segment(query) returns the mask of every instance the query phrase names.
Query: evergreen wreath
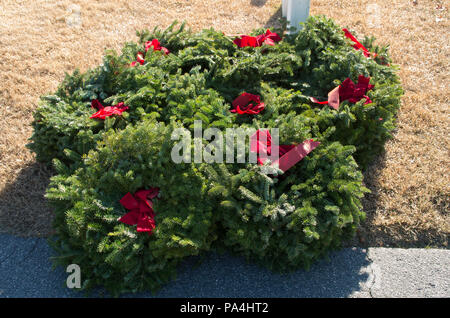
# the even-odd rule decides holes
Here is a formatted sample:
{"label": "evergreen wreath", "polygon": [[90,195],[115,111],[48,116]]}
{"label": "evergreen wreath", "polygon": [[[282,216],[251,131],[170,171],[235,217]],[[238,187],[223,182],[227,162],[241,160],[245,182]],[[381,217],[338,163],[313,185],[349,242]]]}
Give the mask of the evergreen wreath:
{"label": "evergreen wreath", "polygon": [[[289,270],[308,266],[352,236],[363,216],[360,200],[367,190],[362,186],[362,171],[382,149],[393,130],[402,92],[397,71],[388,54],[388,47],[373,46],[373,37],[360,42],[346,29],[342,29],[324,15],[309,18],[297,34],[281,36],[284,30],[256,30],[250,35],[235,37],[210,29],[195,33],[175,23],[165,30],[138,31],[139,43],[126,43],[120,55],[109,51],[100,66],[85,73],[75,72],[65,78],[54,94],[43,96],[34,116],[32,138],[28,147],[35,152],[38,160],[54,165],[57,175],[52,178],[46,195],[55,208],[55,227],[57,235],[51,243],[60,255],[57,259],[60,264],[78,263],[87,275],[84,288],[102,285],[115,294],[146,289],[155,290],[174,276],[177,263],[183,258],[208,250],[216,243],[276,270]],[[183,128],[193,131],[195,120],[201,120],[204,128],[253,128],[263,134],[265,129],[278,128],[280,133],[280,152],[286,153],[312,139],[316,145],[282,172],[266,174],[255,164],[175,163],[169,158],[174,142],[169,138],[174,129]],[[249,143],[247,153],[254,147]]]}
{"label": "evergreen wreath", "polygon": [[176,264],[183,258],[209,249],[216,236],[214,229],[219,216],[213,213],[216,206],[207,199],[206,180],[193,164],[176,164],[171,160],[170,153],[175,142],[171,140],[171,131],[178,126],[147,119],[135,126],[131,125],[118,132],[111,130],[105,134],[104,140],[85,157],[82,167],[72,173],[65,165],[56,160],[55,165],[58,175],[53,177],[46,196],[52,201],[56,216],[55,222],[56,234],[51,243],[59,255],[56,259],[60,264],[77,263],[83,270],[83,288],[87,288],[102,285],[115,294],[122,292],[134,292],[145,289],[155,290],[175,275]]}

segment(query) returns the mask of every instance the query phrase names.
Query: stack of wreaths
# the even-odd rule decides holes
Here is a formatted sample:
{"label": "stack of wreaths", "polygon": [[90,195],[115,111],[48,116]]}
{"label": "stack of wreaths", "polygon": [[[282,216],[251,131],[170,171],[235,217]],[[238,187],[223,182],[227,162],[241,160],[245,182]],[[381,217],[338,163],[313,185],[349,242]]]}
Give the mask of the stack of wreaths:
{"label": "stack of wreaths", "polygon": [[[360,200],[366,190],[362,185],[362,169],[381,151],[392,130],[402,94],[396,67],[391,66],[386,47],[372,46],[373,39],[366,38],[362,44],[345,29],[338,27],[331,19],[311,16],[298,34],[283,37],[283,30],[257,30],[251,35],[230,37],[211,29],[195,34],[181,27],[142,32],[138,43],[126,43],[121,55],[109,52],[102,65],[83,74],[76,72],[67,76],[54,95],[44,96],[35,114],[31,147],[40,161],[53,162],[57,175],[52,178],[47,195],[55,209],[55,237],[52,244],[58,253],[57,261],[62,264],[79,263],[83,276],[83,287],[104,286],[114,293],[154,289],[174,277],[176,266],[183,257],[209,250],[216,243],[277,270],[285,270],[308,266],[331,249],[339,247],[342,241],[351,237],[363,216]],[[235,155],[233,163],[197,162],[186,160],[175,164],[172,151],[178,142],[171,137],[177,128],[193,133],[195,120],[201,121],[203,129],[216,127],[223,132],[230,128],[252,128],[255,134],[246,145],[246,155],[257,151],[257,163],[250,163]],[[279,143],[273,142],[270,129],[278,128]],[[185,154],[193,158],[195,148],[192,142]],[[270,156],[278,151],[280,158],[275,163]],[[275,166],[269,174],[261,167]],[[216,145],[225,144],[225,138],[216,140]]]}

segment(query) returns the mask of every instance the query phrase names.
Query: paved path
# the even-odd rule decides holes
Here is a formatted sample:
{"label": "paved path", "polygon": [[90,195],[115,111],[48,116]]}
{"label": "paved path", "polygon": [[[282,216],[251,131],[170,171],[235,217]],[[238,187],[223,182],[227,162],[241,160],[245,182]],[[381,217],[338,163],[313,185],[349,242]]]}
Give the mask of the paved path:
{"label": "paved path", "polygon": [[[181,265],[177,279],[163,288],[155,297],[450,297],[450,250],[428,249],[401,249],[371,248],[367,250],[359,248],[347,248],[330,255],[330,261],[320,261],[308,271],[300,271],[290,274],[275,274],[265,269],[246,263],[243,259],[224,255],[211,254],[198,265],[198,258],[190,258]],[[83,297],[83,295],[65,287],[66,274],[64,269],[60,267],[52,271],[52,265],[48,258],[53,254],[45,239],[35,238],[20,238],[7,235],[0,235],[0,297]],[[149,293],[127,296],[152,297]]]}

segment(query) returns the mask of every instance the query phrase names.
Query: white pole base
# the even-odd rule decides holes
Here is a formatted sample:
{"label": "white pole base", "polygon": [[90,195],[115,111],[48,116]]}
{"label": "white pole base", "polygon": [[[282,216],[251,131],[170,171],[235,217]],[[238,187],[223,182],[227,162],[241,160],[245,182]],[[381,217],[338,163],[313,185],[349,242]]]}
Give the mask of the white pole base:
{"label": "white pole base", "polygon": [[[288,22],[288,29],[287,33],[289,34],[298,32],[300,28],[299,22],[305,22],[309,15],[310,5],[310,0],[282,0],[282,16],[286,18]],[[289,30],[293,27],[296,30]]]}

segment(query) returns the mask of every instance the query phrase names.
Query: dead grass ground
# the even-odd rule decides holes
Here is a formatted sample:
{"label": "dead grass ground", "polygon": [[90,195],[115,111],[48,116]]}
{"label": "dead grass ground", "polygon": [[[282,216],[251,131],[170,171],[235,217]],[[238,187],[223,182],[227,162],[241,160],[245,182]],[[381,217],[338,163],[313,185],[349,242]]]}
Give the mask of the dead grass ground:
{"label": "dead grass ground", "polygon": [[[77,67],[82,70],[99,65],[105,48],[119,49],[125,41],[135,40],[135,29],[152,28],[157,25],[167,27],[174,19],[185,20],[195,30],[211,26],[229,33],[245,33],[257,27],[273,24],[281,14],[280,0],[258,0],[208,1],[204,0],[152,1],[125,1],[49,0],[19,1],[0,0],[0,231],[26,236],[45,236],[51,233],[51,212],[46,205],[43,195],[50,173],[46,168],[35,162],[34,156],[24,147],[31,134],[30,124],[39,96],[55,89],[66,72],[71,72]],[[449,81],[448,12],[449,1],[413,0],[311,0],[311,14],[324,14],[335,19],[340,24],[356,30],[360,34],[376,35],[379,43],[390,43],[393,60],[401,66],[401,78],[406,92],[399,115],[398,128],[393,139],[387,144],[385,154],[379,157],[366,174],[366,182],[373,192],[365,198],[366,221],[359,231],[359,244],[374,246],[447,246],[450,232],[449,199],[449,94],[447,85]],[[74,14],[78,9],[75,5],[80,9],[81,26]]]}

